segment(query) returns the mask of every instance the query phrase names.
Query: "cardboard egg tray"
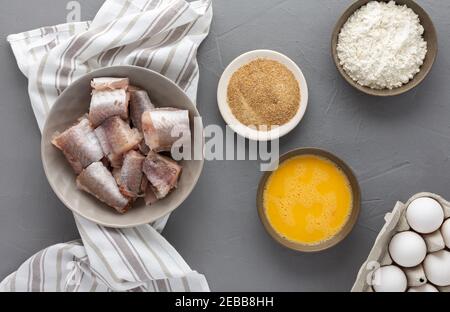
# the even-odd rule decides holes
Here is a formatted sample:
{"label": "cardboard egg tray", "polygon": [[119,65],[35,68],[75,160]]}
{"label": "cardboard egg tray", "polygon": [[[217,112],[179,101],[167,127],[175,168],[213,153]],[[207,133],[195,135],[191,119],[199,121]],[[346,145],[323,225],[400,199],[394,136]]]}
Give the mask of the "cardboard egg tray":
{"label": "cardboard egg tray", "polygon": [[[444,199],[440,196],[432,193],[418,193],[408,200],[406,204],[399,202],[398,201],[391,213],[386,214],[385,219],[386,223],[380,232],[370,253],[367,259],[362,266],[358,274],[357,279],[352,289],[352,292],[373,292],[372,286],[370,284],[372,273],[379,267],[394,264],[389,254],[388,249],[389,244],[393,236],[397,233],[410,230],[410,226],[409,226],[405,216],[407,208],[412,201],[418,198],[425,197],[429,197],[438,201],[444,209],[445,219],[450,218],[450,202]],[[444,292],[450,292],[450,287],[438,287],[439,291]]]}

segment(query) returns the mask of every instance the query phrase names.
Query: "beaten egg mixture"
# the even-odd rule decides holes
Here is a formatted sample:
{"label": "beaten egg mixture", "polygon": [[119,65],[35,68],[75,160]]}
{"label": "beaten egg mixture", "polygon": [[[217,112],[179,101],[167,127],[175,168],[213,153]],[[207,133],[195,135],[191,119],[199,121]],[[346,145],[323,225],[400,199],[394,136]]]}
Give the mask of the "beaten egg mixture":
{"label": "beaten egg mixture", "polygon": [[282,163],[277,170],[273,172],[267,182],[264,192],[264,206],[266,215],[271,225],[278,234],[291,241],[306,245],[317,245],[334,237],[340,232],[349,219],[353,203],[352,190],[348,178],[340,168],[328,159],[311,155],[305,155],[290,159]]}

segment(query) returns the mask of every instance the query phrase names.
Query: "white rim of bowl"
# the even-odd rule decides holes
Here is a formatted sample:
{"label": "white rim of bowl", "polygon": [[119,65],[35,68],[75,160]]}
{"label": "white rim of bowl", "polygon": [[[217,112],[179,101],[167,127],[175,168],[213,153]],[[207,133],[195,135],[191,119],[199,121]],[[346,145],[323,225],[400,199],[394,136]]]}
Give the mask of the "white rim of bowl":
{"label": "white rim of bowl", "polygon": [[[219,109],[223,118],[229,127],[238,134],[251,140],[258,141],[269,141],[278,139],[286,135],[294,129],[301,121],[305,115],[308,103],[308,88],[307,83],[302,71],[295,62],[285,55],[275,51],[269,50],[255,50],[242,54],[231,62],[224,71],[219,82],[217,94],[217,98]],[[227,94],[229,81],[234,73],[241,67],[258,58],[264,58],[277,61],[286,66],[292,72],[299,83],[300,87],[300,106],[296,115],[287,123],[269,131],[259,131],[242,124],[233,114],[228,104]]]}

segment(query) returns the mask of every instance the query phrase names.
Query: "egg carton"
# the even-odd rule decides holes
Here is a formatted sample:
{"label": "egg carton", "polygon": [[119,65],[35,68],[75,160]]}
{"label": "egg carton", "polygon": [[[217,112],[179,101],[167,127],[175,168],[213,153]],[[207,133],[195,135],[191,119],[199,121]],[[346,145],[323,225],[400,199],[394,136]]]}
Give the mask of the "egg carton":
{"label": "egg carton", "polygon": [[[352,292],[373,292],[372,286],[370,284],[371,278],[374,271],[379,267],[393,264],[393,261],[390,256],[388,250],[389,243],[394,235],[400,232],[407,231],[411,229],[405,217],[406,209],[413,200],[423,197],[429,197],[438,201],[444,209],[445,219],[450,218],[450,202],[438,195],[432,193],[424,192],[415,195],[408,200],[406,204],[398,201],[391,213],[386,214],[385,219],[386,223],[380,232],[368,257],[362,266],[359,272],[355,283],[352,289]],[[450,286],[448,287],[438,287],[440,292],[450,292]]]}

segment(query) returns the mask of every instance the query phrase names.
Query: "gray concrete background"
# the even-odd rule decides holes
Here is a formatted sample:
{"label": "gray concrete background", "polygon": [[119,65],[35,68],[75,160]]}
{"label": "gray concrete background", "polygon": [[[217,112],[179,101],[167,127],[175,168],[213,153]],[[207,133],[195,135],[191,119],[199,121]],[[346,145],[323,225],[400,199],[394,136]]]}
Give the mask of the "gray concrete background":
{"label": "gray concrete background", "polygon": [[[309,84],[310,100],[307,115],[299,127],[281,141],[282,153],[297,147],[313,146],[325,148],[345,159],[356,172],[361,184],[363,195],[362,213],[358,224],[348,239],[330,251],[311,255],[301,254],[284,249],[269,239],[259,221],[255,206],[255,193],[260,174],[257,161],[206,162],[204,173],[194,193],[171,218],[164,234],[192,267],[206,275],[214,291],[346,291],[351,288],[360,265],[365,259],[383,223],[383,215],[392,209],[397,200],[405,201],[417,191],[432,191],[450,199],[450,42],[448,32],[450,25],[450,2],[445,0],[418,1],[428,12],[434,21],[439,35],[440,51],[435,67],[427,80],[412,92],[395,98],[381,99],[366,96],[352,89],[340,78],[331,60],[329,43],[332,29],[340,14],[352,1],[344,0],[214,0],[214,19],[211,33],[198,53],[201,70],[198,105],[206,124],[224,125],[216,105],[216,90],[219,78],[225,66],[242,52],[262,48],[277,50],[289,56],[302,68]],[[12,53],[5,39],[8,34],[25,31],[41,26],[65,22],[67,1],[43,0],[0,0],[0,143],[0,278],[4,278],[34,253],[50,245],[78,238],[78,234],[71,214],[54,195],[43,173],[40,156],[40,135],[29,103],[26,80],[18,70]],[[82,19],[91,19],[104,1],[82,0]]]}

